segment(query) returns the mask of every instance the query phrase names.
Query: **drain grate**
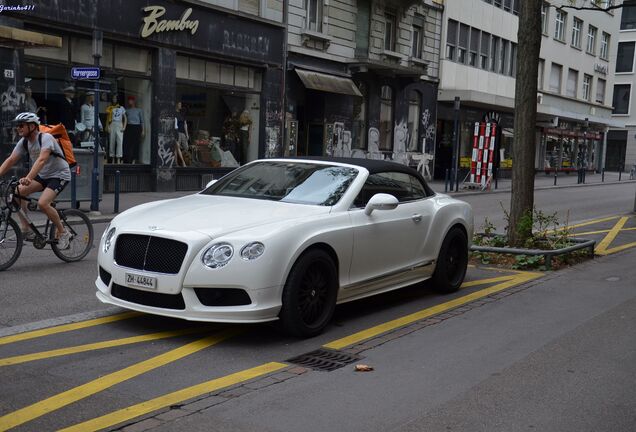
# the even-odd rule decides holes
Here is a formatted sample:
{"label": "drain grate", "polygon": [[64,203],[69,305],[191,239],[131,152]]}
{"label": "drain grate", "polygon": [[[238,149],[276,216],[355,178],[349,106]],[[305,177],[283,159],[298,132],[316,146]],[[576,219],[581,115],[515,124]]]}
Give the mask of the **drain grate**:
{"label": "drain grate", "polygon": [[361,359],[360,356],[353,355],[334,350],[323,349],[319,349],[287,360],[287,362],[310,368],[314,370],[323,371],[332,371]]}

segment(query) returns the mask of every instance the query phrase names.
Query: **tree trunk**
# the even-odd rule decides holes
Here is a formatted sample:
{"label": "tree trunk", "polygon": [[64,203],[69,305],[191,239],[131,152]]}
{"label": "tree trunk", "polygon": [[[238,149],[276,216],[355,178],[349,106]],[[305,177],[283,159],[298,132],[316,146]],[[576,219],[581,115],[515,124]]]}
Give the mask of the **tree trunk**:
{"label": "tree trunk", "polygon": [[[538,65],[541,41],[541,7],[544,0],[524,0],[520,2],[518,34],[517,67],[515,93],[512,186],[512,194],[508,233],[509,244],[518,246],[523,244],[528,237],[532,235],[532,224],[519,222],[531,222],[534,199],[534,193],[536,133],[537,94]],[[527,214],[530,219],[526,219]]]}

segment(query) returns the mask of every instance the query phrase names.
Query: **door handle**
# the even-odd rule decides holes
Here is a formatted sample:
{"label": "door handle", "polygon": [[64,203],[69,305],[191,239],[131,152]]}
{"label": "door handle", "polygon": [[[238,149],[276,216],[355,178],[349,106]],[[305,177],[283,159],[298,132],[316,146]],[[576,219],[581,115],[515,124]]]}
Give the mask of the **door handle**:
{"label": "door handle", "polygon": [[421,222],[422,218],[423,217],[419,214],[413,214],[412,216],[412,220],[416,223],[417,223]]}

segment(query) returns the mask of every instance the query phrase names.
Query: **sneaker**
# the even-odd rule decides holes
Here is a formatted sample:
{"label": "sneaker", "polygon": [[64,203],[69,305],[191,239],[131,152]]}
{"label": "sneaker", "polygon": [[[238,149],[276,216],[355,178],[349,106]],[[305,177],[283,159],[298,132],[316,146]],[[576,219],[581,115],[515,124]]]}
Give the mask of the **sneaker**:
{"label": "sneaker", "polygon": [[22,232],[22,236],[25,241],[29,241],[32,242],[35,238],[36,237],[35,232],[30,229],[29,230],[23,231]]}
{"label": "sneaker", "polygon": [[69,248],[70,244],[71,237],[71,233],[67,231],[65,231],[60,237],[58,240],[58,245],[57,243],[58,248],[63,250]]}

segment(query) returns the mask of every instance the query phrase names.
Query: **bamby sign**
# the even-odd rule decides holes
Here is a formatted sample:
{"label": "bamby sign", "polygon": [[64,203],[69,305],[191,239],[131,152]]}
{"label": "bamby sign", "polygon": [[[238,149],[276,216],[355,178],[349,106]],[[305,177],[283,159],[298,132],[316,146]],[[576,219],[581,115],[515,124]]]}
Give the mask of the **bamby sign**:
{"label": "bamby sign", "polygon": [[192,13],[192,8],[187,8],[183,13],[179,19],[159,19],[166,14],[166,8],[159,6],[148,6],[143,8],[143,11],[147,14],[143,19],[143,25],[140,32],[141,38],[146,38],[156,33],[160,33],[170,31],[184,31],[189,30],[194,35],[199,27],[199,20],[190,20],[189,18]]}

